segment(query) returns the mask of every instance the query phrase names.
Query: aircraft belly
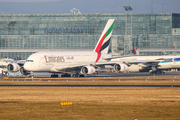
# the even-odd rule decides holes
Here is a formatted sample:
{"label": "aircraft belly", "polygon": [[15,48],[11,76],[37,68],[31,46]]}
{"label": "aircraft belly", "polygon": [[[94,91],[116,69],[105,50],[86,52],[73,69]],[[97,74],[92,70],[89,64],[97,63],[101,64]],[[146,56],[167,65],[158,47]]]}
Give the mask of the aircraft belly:
{"label": "aircraft belly", "polygon": [[180,62],[173,62],[172,66],[171,64],[172,68],[180,68]]}
{"label": "aircraft belly", "polygon": [[160,63],[158,67],[158,69],[168,69],[172,68],[172,64],[174,63]]}
{"label": "aircraft belly", "polygon": [[171,69],[175,68],[173,69],[180,68],[180,62],[172,62],[170,63],[163,63],[159,64],[159,67],[157,68],[162,69]]}

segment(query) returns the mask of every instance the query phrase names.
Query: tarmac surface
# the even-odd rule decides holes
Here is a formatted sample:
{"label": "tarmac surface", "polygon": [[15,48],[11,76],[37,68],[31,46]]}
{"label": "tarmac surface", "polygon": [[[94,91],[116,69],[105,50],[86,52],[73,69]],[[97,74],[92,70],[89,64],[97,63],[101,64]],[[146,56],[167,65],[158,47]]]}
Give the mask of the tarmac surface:
{"label": "tarmac surface", "polygon": [[155,76],[180,76],[180,72],[171,72],[167,71],[169,72],[165,72],[165,74],[150,74],[149,72],[145,72],[131,73],[116,73],[106,72],[98,74],[94,74],[86,76],[87,77],[128,77],[143,76],[148,76],[146,77]]}
{"label": "tarmac surface", "polygon": [[[63,81],[67,79],[67,81],[77,81],[85,80],[85,81],[89,80],[93,80],[97,78],[99,79],[96,80],[102,80],[100,79],[101,77],[103,81],[104,80],[115,80],[120,78],[114,78],[112,77],[134,77],[134,81],[135,80],[142,80],[140,79],[135,79],[137,77],[153,77],[155,76],[162,77],[160,76],[165,77],[180,77],[180,72],[166,72],[166,74],[151,74],[147,72],[142,73],[112,73],[106,72],[99,74],[95,74],[89,75],[85,77],[77,78],[65,78],[59,77],[59,79],[57,78],[51,78],[49,74],[49,76],[39,76],[31,78],[27,77],[17,76],[11,76],[7,81],[34,81],[41,79],[41,81],[52,81],[50,80],[57,81]],[[88,84],[82,85],[74,85],[64,84],[66,85],[58,84],[23,84],[6,84],[2,85],[1,83],[0,87],[180,87],[180,85],[145,85],[110,85],[112,84],[104,85],[86,85]],[[2,77],[2,81],[4,76],[0,76],[1,79]],[[128,80],[128,78],[127,79],[125,78],[125,80]],[[103,76],[105,79],[102,78]],[[122,78],[121,80],[123,80]],[[149,78],[148,80],[150,80]],[[156,80],[158,80],[157,78]],[[86,79],[83,79],[84,78]],[[131,79],[132,81],[132,78]]]}
{"label": "tarmac surface", "polygon": [[[105,72],[98,74],[93,74],[84,76],[87,77],[134,77],[138,76],[136,77],[141,76],[151,77],[154,76],[152,77],[157,76],[164,76],[162,77],[166,76],[170,77],[171,76],[180,76],[180,72],[168,72],[170,71],[166,72],[165,74],[151,74],[148,72],[131,73],[117,73]],[[33,78],[51,78],[50,74],[48,75],[44,75],[46,76],[40,75],[33,76]],[[27,76],[9,76],[9,78],[30,78]],[[4,76],[0,76],[0,78],[4,78]],[[60,77],[60,74],[59,75]]]}
{"label": "tarmac surface", "polygon": [[0,85],[0,87],[180,87],[180,85],[54,85],[48,84],[50,85]]}

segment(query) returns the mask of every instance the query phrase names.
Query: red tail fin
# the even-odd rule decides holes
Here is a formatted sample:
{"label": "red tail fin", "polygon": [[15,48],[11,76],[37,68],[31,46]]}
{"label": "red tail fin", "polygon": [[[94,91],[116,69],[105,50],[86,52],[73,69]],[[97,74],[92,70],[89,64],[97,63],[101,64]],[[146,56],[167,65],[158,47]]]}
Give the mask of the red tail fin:
{"label": "red tail fin", "polygon": [[133,42],[133,54],[136,54],[136,50]]}

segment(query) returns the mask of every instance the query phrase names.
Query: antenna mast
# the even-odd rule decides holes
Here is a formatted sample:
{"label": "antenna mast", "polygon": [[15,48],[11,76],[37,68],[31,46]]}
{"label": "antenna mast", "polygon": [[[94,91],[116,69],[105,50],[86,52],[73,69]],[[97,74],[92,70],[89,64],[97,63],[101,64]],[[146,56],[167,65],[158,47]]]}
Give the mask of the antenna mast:
{"label": "antenna mast", "polygon": [[151,1],[151,13],[153,13],[153,1]]}
{"label": "antenna mast", "polygon": [[162,0],[162,13],[164,13],[164,0]]}

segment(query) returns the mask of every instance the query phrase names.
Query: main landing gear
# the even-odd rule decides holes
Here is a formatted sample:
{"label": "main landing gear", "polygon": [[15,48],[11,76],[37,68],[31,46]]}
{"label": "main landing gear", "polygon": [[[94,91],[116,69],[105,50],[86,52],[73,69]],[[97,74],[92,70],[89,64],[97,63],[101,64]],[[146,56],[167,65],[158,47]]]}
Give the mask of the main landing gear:
{"label": "main landing gear", "polygon": [[150,74],[164,74],[166,73],[162,70],[158,70],[154,71],[151,71]]}
{"label": "main landing gear", "polygon": [[[79,73],[73,74],[72,75],[72,76],[70,75],[72,74],[64,73],[66,74],[62,74],[61,77],[82,77],[86,77],[82,74],[77,74]],[[58,74],[54,73],[50,76],[53,78],[59,77],[58,76]]]}
{"label": "main landing gear", "polygon": [[62,74],[61,77],[71,77],[71,74],[65,73],[66,74]]}
{"label": "main landing gear", "polygon": [[58,74],[55,73],[50,76],[53,78],[58,77]]}
{"label": "main landing gear", "polygon": [[72,77],[86,77],[82,74],[81,74],[75,73],[77,74],[73,74]]}
{"label": "main landing gear", "polygon": [[64,73],[66,74],[62,74],[61,77],[85,77],[84,76],[83,74],[77,74],[79,73],[73,74],[72,75],[72,76],[70,75],[72,74]]}

